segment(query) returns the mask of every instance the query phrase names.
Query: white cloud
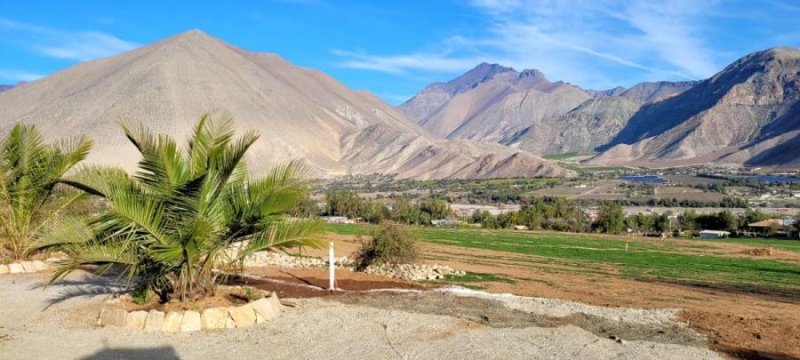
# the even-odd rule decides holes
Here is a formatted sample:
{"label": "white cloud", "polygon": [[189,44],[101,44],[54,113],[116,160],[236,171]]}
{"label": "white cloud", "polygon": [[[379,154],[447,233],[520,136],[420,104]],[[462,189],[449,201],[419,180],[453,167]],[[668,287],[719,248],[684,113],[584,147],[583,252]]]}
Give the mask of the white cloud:
{"label": "white cloud", "polygon": [[45,76],[46,75],[24,71],[7,69],[0,69],[0,78],[4,81],[10,82],[11,84],[21,82],[27,82],[36,80]]}
{"label": "white cloud", "polygon": [[[487,27],[483,34],[470,36],[463,35],[439,40],[438,47],[447,50],[383,55],[338,50],[333,53],[343,58],[341,66],[379,71],[395,74],[405,74],[410,70],[452,74],[465,71],[481,62],[495,62],[521,69],[534,68],[541,70],[554,80],[563,80],[589,87],[602,88],[618,85],[622,79],[637,81],[659,79],[701,79],[711,75],[720,68],[714,60],[716,56],[703,36],[705,30],[698,26],[714,9],[717,1],[669,0],[474,0],[470,4],[485,16]],[[609,73],[615,74],[616,79],[605,78]]]}
{"label": "white cloud", "polygon": [[348,59],[339,64],[345,67],[378,71],[398,75],[405,74],[409,70],[426,70],[444,72],[450,71],[453,69],[461,69],[468,68],[477,64],[475,58],[452,58],[444,54],[417,53],[405,55],[389,56],[383,56],[369,55],[364,53],[341,50],[333,50],[332,54]]}
{"label": "white cloud", "polygon": [[35,53],[49,57],[71,60],[84,61],[110,56],[138,47],[139,44],[121,39],[107,33],[94,31],[68,31],[0,18],[0,34],[7,34],[13,43]]}

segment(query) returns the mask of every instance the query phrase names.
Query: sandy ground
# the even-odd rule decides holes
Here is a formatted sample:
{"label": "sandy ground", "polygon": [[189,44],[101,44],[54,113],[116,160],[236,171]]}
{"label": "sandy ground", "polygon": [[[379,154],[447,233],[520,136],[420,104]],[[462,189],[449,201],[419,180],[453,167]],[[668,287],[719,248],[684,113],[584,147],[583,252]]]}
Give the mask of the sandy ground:
{"label": "sandy ground", "polygon": [[[652,312],[645,324],[620,323],[607,329],[587,325],[593,323],[613,325],[614,320],[583,316],[584,321],[563,320],[563,315],[581,318],[580,311],[564,313],[564,303],[558,316],[544,316],[534,310],[536,303],[523,299],[489,299],[471,296],[459,296],[441,291],[394,293],[350,293],[329,297],[297,299],[297,307],[287,309],[278,320],[260,328],[186,334],[153,334],[108,327],[99,329],[93,325],[106,288],[98,285],[97,280],[86,276],[74,276],[67,282],[42,289],[42,275],[0,276],[0,353],[4,359],[186,359],[229,358],[243,359],[390,358],[415,359],[512,359],[712,359],[720,356],[701,346],[702,339],[686,328],[664,320],[662,312]],[[644,325],[650,330],[625,333],[624,329]],[[623,339],[622,343],[609,338],[608,332]],[[507,306],[507,301],[515,303],[514,308]]]}

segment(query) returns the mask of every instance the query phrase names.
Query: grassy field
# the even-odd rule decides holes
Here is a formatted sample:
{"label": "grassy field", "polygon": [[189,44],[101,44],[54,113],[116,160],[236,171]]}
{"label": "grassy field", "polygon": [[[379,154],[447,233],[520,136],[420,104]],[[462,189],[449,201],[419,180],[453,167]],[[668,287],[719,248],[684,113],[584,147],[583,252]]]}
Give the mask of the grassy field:
{"label": "grassy field", "polygon": [[[705,244],[693,241],[678,240],[628,241],[624,238],[563,234],[537,234],[499,230],[420,228],[416,231],[422,241],[436,244],[536,256],[540,263],[566,265],[589,272],[603,272],[639,279],[656,279],[686,283],[717,284],[744,287],[760,287],[800,289],[800,262],[725,256],[713,251],[720,248],[712,242]],[[763,247],[771,246],[792,251],[800,251],[800,242],[759,239],[727,239],[723,241]],[[336,233],[354,235],[364,232],[364,228],[358,225],[336,225],[329,228]],[[536,262],[532,262],[530,266],[537,266]]]}
{"label": "grassy field", "polygon": [[771,247],[777,249],[796,252],[800,253],[800,240],[780,239],[750,238],[727,238],[725,239],[721,239],[711,240],[714,242],[730,243],[746,245],[761,248],[767,248]]}
{"label": "grassy field", "polygon": [[588,156],[597,154],[595,153],[586,153],[572,152],[568,152],[566,153],[558,153],[546,154],[542,155],[542,158],[549,160],[565,160],[581,156]]}

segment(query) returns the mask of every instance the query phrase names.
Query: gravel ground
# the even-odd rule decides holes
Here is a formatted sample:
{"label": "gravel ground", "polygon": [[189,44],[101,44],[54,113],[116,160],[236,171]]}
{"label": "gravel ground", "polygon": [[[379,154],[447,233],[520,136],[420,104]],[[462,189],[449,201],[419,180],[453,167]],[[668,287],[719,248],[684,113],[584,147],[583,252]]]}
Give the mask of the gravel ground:
{"label": "gravel ground", "polygon": [[[691,359],[720,358],[717,354],[703,347],[642,340],[626,340],[621,343],[569,324],[554,326],[503,326],[471,320],[468,316],[448,315],[378,307],[374,304],[353,304],[356,295],[296,300],[298,307],[288,308],[277,321],[260,328],[186,334],[152,334],[115,328],[97,328],[93,326],[105,288],[97,285],[97,279],[78,275],[66,283],[41,289],[42,277],[36,275],[0,276],[0,357],[12,359],[158,359],[178,358],[189,359],[212,358],[261,359],[409,358],[462,359],[512,358],[527,359]],[[432,292],[431,299],[478,299]],[[380,298],[381,294],[360,294],[361,302]],[[559,316],[566,314],[561,306],[553,302]],[[495,307],[495,302],[484,302],[480,306]],[[506,309],[512,312],[525,313],[520,309]]]}
{"label": "gravel ground", "polygon": [[463,288],[444,288],[434,290],[459,296],[477,297],[499,301],[510,308],[531,313],[553,317],[565,317],[580,313],[608,320],[629,323],[651,325],[665,324],[672,323],[678,313],[678,309],[660,309],[656,310],[625,308],[614,308],[593,306],[575,302],[542,298],[517,296],[512,294],[502,294],[490,293]]}

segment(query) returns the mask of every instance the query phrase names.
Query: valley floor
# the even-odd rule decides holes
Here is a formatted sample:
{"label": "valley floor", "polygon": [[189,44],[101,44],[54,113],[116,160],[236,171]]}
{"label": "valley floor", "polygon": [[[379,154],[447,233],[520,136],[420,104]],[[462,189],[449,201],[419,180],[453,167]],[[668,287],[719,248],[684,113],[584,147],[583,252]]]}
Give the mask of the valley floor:
{"label": "valley floor", "polygon": [[[800,241],[732,239],[724,241],[693,241],[578,234],[471,230],[423,229],[419,232],[427,262],[446,265],[475,274],[485,274],[486,281],[457,281],[459,285],[470,286],[494,293],[508,293],[522,296],[566,300],[607,307],[623,307],[653,309],[679,308],[678,318],[706,336],[709,348],[742,358],[800,358]],[[359,246],[354,230],[339,226],[328,238],[334,240],[341,254],[352,252]],[[773,247],[771,257],[748,256],[748,250]]]}

